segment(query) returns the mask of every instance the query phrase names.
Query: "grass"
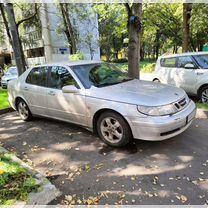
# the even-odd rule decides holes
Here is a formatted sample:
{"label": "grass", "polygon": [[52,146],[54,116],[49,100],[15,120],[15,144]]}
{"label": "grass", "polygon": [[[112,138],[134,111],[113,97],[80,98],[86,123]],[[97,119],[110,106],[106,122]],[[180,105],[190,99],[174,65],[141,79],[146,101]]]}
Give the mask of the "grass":
{"label": "grass", "polygon": [[36,181],[32,176],[28,174],[27,170],[20,165],[19,163],[15,162],[13,162],[11,158],[11,154],[5,153],[0,153],[0,204],[3,205],[10,205],[14,204],[17,200],[26,201],[30,192],[37,192],[40,185],[36,185]]}
{"label": "grass", "polygon": [[[145,61],[141,61],[140,64],[140,71],[143,73],[150,73],[154,72],[155,68],[155,61],[153,60],[143,60]],[[124,62],[126,63],[119,63],[117,64],[120,68],[124,70],[128,70],[128,62]]]}
{"label": "grass", "polygon": [[202,109],[208,111],[208,104],[198,103],[196,104],[198,109]]}
{"label": "grass", "polygon": [[10,107],[8,100],[7,90],[0,89],[0,110],[3,109]]}

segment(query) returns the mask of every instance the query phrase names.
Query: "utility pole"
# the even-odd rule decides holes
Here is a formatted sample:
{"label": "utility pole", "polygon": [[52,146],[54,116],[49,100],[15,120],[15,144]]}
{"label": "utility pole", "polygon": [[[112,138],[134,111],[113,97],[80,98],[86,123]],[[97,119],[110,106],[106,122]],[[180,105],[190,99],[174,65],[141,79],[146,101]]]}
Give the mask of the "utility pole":
{"label": "utility pole", "polygon": [[21,43],[19,37],[19,35],[16,23],[14,14],[13,5],[12,3],[6,3],[6,5],[5,6],[8,17],[8,21],[10,29],[11,36],[12,42],[12,46],[14,54],[14,57],[15,59],[18,72],[19,77],[23,72],[24,72],[26,68],[24,59],[21,52]]}

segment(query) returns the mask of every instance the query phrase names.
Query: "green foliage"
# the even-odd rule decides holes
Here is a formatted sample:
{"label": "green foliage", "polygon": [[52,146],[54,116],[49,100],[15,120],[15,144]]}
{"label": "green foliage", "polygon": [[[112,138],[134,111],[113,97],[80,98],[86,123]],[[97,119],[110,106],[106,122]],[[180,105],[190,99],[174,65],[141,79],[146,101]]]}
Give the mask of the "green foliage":
{"label": "green foliage", "polygon": [[83,53],[78,53],[76,54],[70,55],[69,58],[70,61],[83,60],[85,59],[83,58],[85,58]]}
{"label": "green foliage", "polygon": [[11,156],[10,154],[4,153],[0,153],[0,204],[3,205],[9,205],[13,204],[16,200],[23,200],[23,201],[27,200],[28,194],[31,192],[36,192],[38,189],[39,185],[36,185],[36,181],[32,176],[28,174],[26,169],[22,167],[19,163],[15,162],[12,161]]}
{"label": "green foliage", "polygon": [[199,103],[195,104],[197,105],[197,108],[202,109],[208,111],[208,104]]}
{"label": "green foliage", "polygon": [[208,4],[193,4],[192,11],[192,15],[190,25],[191,23],[191,44],[192,50],[196,50],[196,48],[199,48],[199,50],[202,50],[203,46],[208,43]]}
{"label": "green foliage", "polygon": [[7,90],[0,89],[0,110],[3,109],[8,108],[10,106],[8,101],[8,97]]}
{"label": "green foliage", "polygon": [[161,54],[168,52],[173,52],[173,47],[177,48],[182,45],[182,4],[147,4],[143,6],[143,18],[144,28],[143,43],[145,55],[156,55],[158,47],[158,53]]}
{"label": "green foliage", "polygon": [[94,7],[95,12],[98,14],[99,19],[99,23],[100,41],[101,53],[106,55],[108,62],[110,58],[115,59],[118,53],[123,47],[123,40],[128,37],[127,26],[127,13],[123,4],[95,4]]}
{"label": "green foliage", "polygon": [[[143,60],[145,61],[140,61],[140,71],[143,73],[150,73],[154,72],[155,68],[155,61],[153,60]],[[117,66],[122,70],[126,70],[127,72],[128,68],[128,63],[126,62],[122,63],[118,63]]]}

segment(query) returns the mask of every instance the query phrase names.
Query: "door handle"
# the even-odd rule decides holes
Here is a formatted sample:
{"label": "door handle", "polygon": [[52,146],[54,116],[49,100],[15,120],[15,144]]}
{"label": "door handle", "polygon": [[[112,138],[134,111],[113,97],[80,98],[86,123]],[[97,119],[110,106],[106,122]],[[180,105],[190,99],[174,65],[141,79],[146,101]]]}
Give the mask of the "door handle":
{"label": "door handle", "polygon": [[48,94],[52,96],[56,95],[55,94],[55,92],[54,91],[50,91]]}
{"label": "door handle", "polygon": [[203,72],[197,72],[197,75],[203,75],[205,73]]}
{"label": "door handle", "polygon": [[28,87],[24,87],[24,90],[27,91],[30,89]]}

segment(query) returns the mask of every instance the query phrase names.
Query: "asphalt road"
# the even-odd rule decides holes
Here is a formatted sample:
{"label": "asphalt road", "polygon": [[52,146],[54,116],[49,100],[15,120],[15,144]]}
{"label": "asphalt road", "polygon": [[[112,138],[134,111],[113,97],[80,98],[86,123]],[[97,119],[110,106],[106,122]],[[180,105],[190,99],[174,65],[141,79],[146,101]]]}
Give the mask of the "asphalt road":
{"label": "asphalt road", "polygon": [[105,146],[96,136],[86,130],[74,125],[47,119],[37,118],[30,122],[25,122],[21,121],[15,112],[0,116],[0,144],[6,148],[17,153],[20,158],[31,165],[45,176],[63,192],[62,196],[50,203],[53,204],[91,204],[142,204],[146,205],[155,204],[185,204],[200,205],[208,203],[208,120],[195,120],[191,127],[181,135],[165,141],[159,142],[136,141],[124,148],[116,149]]}

